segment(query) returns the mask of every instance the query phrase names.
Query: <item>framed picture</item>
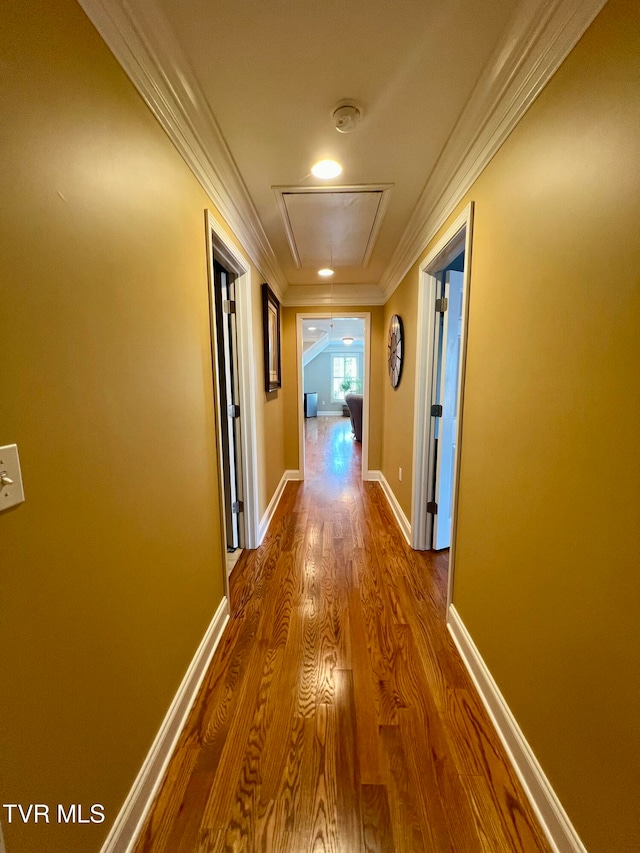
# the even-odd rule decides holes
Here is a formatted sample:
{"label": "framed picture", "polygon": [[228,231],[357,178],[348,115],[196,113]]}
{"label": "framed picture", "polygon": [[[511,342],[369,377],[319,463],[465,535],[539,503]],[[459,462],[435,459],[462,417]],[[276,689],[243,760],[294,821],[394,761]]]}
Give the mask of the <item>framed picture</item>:
{"label": "framed picture", "polygon": [[281,354],[280,331],[280,303],[268,284],[264,283],[262,287],[263,309],[264,358],[265,368],[265,389],[268,393],[281,387]]}

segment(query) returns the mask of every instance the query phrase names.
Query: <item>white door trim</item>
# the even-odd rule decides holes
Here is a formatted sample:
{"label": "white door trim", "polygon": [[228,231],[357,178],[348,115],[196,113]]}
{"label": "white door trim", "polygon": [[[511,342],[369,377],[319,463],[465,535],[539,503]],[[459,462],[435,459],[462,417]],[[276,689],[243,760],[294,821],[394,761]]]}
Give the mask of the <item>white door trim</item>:
{"label": "white door trim", "polygon": [[473,203],[471,202],[455,220],[432,249],[419,264],[418,301],[418,319],[416,349],[416,374],[414,420],[412,522],[412,547],[417,550],[426,550],[430,531],[426,509],[434,462],[430,453],[433,419],[429,413],[432,396],[435,327],[433,321],[436,293],[436,273],[440,271],[464,249],[465,255],[463,281],[463,298],[458,391],[458,411],[456,449],[453,478],[453,499],[449,577],[448,606],[451,602],[453,585],[459,470],[464,392],[468,314],[468,299],[471,256],[471,243],[473,220]]}
{"label": "white door trim", "polygon": [[[235,283],[237,310],[236,320],[238,349],[238,366],[240,378],[241,435],[240,450],[242,457],[242,478],[244,509],[244,547],[251,549],[258,547],[259,510],[256,471],[257,450],[255,404],[256,396],[255,361],[253,356],[252,281],[250,263],[234,244],[229,236],[210,211],[205,210],[207,237],[207,262],[209,277],[213,281],[212,259],[214,254],[232,272],[237,276]],[[212,324],[212,341],[215,370],[214,382],[216,389],[216,400],[219,399],[217,360],[217,350],[215,346],[215,324]],[[219,414],[216,410],[216,424],[219,459],[222,460],[222,453]],[[219,473],[222,488],[222,469]],[[222,510],[222,524],[226,524]]]}
{"label": "white door trim", "polygon": [[348,310],[330,313],[309,311],[296,314],[296,332],[298,391],[297,399],[298,417],[299,455],[298,453],[300,479],[304,479],[305,459],[304,425],[303,350],[303,320],[327,319],[345,316],[364,319],[365,323],[364,344],[364,361],[362,442],[362,480],[369,480],[369,420],[370,398],[370,346],[371,312],[355,312]]}

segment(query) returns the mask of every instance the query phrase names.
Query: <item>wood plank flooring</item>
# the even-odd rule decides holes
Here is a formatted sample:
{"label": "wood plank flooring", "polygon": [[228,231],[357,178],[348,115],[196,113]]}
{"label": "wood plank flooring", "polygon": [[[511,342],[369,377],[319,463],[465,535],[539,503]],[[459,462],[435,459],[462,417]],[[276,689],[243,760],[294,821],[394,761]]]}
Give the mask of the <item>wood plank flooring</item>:
{"label": "wood plank flooring", "polygon": [[378,484],[360,482],[360,445],[351,438],[348,418],[320,418],[307,421],[307,466],[305,483],[289,483],[262,547],[243,554],[231,578],[231,618],[134,853],[394,853],[522,853],[550,851],[445,628],[447,555],[414,552],[406,545]]}

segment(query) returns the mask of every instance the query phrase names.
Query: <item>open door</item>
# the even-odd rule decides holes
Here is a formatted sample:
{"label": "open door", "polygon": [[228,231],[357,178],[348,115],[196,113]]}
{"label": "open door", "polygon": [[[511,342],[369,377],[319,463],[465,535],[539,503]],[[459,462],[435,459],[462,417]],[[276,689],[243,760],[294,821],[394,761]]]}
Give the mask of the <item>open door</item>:
{"label": "open door", "polygon": [[235,276],[220,263],[214,255],[213,268],[213,288],[212,297],[215,321],[215,342],[220,414],[220,424],[223,468],[226,540],[227,551],[231,552],[245,546],[241,516],[244,509],[242,491],[241,423],[240,419],[238,353],[236,317]]}
{"label": "open door", "polygon": [[438,316],[436,323],[436,357],[433,388],[432,414],[435,419],[435,428],[433,432],[435,466],[434,471],[433,499],[428,508],[433,512],[432,549],[439,550],[450,547],[453,500],[453,486],[456,452],[458,406],[459,392],[459,372],[462,332],[463,272],[448,269],[441,278],[441,290],[436,305]]}
{"label": "open door", "polygon": [[460,474],[460,446],[463,426],[467,328],[470,296],[470,272],[472,256],[473,202],[469,202],[419,264],[418,319],[416,347],[417,357],[415,386],[413,491],[411,545],[417,550],[449,548],[447,608],[452,603],[456,554],[457,503]]}

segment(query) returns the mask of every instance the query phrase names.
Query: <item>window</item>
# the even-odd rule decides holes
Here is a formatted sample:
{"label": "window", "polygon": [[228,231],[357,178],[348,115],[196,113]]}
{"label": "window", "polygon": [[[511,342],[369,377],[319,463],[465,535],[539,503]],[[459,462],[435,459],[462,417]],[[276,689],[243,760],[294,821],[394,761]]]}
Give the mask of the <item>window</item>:
{"label": "window", "polygon": [[332,363],[332,401],[342,401],[347,391],[342,387],[345,380],[351,380],[353,386],[355,386],[358,376],[358,358],[355,356],[344,356],[334,355]]}

